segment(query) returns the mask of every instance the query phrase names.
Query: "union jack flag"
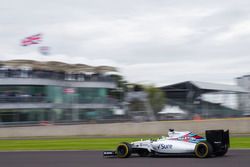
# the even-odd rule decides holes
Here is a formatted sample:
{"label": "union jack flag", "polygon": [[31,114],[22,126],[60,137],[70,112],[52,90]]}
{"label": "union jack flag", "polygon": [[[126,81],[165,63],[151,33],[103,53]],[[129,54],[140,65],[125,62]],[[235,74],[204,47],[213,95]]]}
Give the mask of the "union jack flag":
{"label": "union jack flag", "polygon": [[26,46],[34,44],[39,44],[42,40],[42,34],[37,34],[35,35],[34,35],[27,37],[21,41],[21,45],[24,46]]}

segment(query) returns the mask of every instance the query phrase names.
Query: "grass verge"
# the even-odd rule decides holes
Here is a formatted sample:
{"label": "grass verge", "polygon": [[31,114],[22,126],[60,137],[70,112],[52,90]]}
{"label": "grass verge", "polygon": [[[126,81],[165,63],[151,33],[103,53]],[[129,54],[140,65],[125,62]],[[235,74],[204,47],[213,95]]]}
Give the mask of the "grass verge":
{"label": "grass verge", "polygon": [[[41,139],[43,140],[35,139],[31,139],[33,140],[28,139],[24,139],[20,140],[21,139],[9,140],[0,140],[0,150],[3,151],[8,151],[29,150],[111,150],[115,149],[116,145],[120,142],[124,141],[129,142],[130,142],[142,139],[141,138],[135,137],[132,137],[128,138],[76,138],[54,139]],[[230,140],[231,144],[231,148],[250,148],[250,137],[232,137]]]}

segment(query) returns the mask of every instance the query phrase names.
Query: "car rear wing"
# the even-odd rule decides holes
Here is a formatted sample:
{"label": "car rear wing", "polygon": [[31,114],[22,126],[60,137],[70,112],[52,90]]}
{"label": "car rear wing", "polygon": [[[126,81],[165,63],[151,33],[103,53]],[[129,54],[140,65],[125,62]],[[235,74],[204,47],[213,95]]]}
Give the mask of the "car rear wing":
{"label": "car rear wing", "polygon": [[229,130],[223,131],[225,130],[206,130],[206,140],[212,145],[215,150],[219,150],[224,147],[230,147],[230,141],[229,134]]}

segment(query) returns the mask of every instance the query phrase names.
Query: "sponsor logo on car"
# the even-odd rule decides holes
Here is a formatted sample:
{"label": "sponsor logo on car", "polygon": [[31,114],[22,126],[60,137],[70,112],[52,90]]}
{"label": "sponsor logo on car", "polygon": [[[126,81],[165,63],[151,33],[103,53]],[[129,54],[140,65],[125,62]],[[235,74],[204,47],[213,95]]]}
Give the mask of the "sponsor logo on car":
{"label": "sponsor logo on car", "polygon": [[159,144],[157,148],[160,149],[172,149],[173,147],[173,145],[171,144],[160,144],[160,146]]}
{"label": "sponsor logo on car", "polygon": [[148,147],[149,145],[144,143],[140,143],[140,146],[143,147]]}

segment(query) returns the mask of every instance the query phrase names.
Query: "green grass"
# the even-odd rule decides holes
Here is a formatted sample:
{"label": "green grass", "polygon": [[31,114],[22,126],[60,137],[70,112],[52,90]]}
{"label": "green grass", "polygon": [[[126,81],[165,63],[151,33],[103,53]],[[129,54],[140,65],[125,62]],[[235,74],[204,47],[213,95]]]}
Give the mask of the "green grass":
{"label": "green grass", "polygon": [[231,149],[232,148],[250,148],[250,137],[232,137],[234,138],[230,138]]}
{"label": "green grass", "polygon": [[[41,139],[43,140],[35,139],[29,140],[24,139],[20,140],[21,139],[5,140],[0,140],[0,150],[5,151],[27,150],[109,150],[113,150],[119,142],[125,141],[130,142],[142,139],[133,137],[135,138],[130,137],[132,138],[76,138],[54,139]],[[234,137],[232,138],[231,139],[231,148],[250,148],[250,137]]]}
{"label": "green grass", "polygon": [[132,138],[74,138],[72,139],[46,139],[40,140],[36,139],[32,140],[0,140],[0,150],[97,150],[114,149],[117,144],[122,141],[126,141],[130,142],[138,139]]}

